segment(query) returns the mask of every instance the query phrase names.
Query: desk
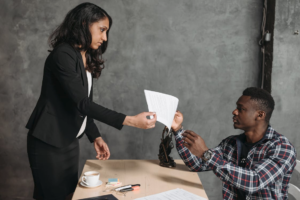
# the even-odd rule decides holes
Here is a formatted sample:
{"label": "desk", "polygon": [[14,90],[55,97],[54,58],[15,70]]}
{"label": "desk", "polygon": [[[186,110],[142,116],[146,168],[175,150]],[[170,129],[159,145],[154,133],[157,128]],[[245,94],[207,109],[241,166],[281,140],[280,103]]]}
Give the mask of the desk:
{"label": "desk", "polygon": [[[113,194],[116,198],[124,200],[129,200],[150,195],[155,194],[174,189],[180,188],[200,196],[208,199],[201,182],[196,172],[190,172],[183,162],[182,160],[175,160],[177,165],[176,168],[167,168],[159,166],[159,160],[108,160],[104,161],[96,160],[87,160],[83,169],[82,174],[87,171],[100,171],[100,180],[104,183],[100,186],[95,188],[85,188],[80,185],[81,176],[72,199],[74,200],[102,195]],[[123,185],[128,184],[141,184],[140,190],[137,191],[127,192],[125,197],[114,192],[103,192],[108,178],[119,178]]]}

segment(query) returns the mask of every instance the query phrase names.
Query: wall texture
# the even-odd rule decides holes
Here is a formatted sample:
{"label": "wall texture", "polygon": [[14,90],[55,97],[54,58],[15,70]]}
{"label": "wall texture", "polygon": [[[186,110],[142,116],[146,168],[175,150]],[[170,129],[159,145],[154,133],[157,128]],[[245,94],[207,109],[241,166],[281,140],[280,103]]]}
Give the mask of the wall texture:
{"label": "wall texture", "polygon": [[[276,7],[274,39],[274,53],[272,79],[272,92],[276,105],[271,122],[277,131],[287,136],[287,137],[295,147],[298,153],[297,157],[300,161],[299,148],[300,150],[300,139],[298,126],[300,117],[300,70],[299,66],[300,62],[300,35],[294,35],[295,30],[300,30],[300,4],[299,0],[287,0],[283,1],[276,1]],[[300,174],[295,172],[294,171],[291,182],[300,188]]]}
{"label": "wall texture", "polygon": [[[105,55],[106,67],[100,79],[94,82],[94,98],[95,102],[128,115],[133,115],[147,110],[143,89],[147,89],[170,94],[179,98],[179,109],[184,115],[184,127],[193,130],[202,136],[209,147],[215,147],[224,137],[241,132],[233,130],[231,114],[236,101],[246,87],[257,86],[259,70],[259,49],[257,44],[260,33],[262,6],[261,1],[251,0],[229,0],[225,1],[213,0],[166,0],[162,1],[156,0],[147,1],[133,0],[120,1],[114,0],[93,1],[104,8],[112,17],[114,21],[111,31],[109,47]],[[2,0],[0,4],[0,19],[1,25],[0,40],[0,100],[0,147],[0,199],[31,199],[33,184],[26,151],[26,137],[27,131],[24,127],[38,99],[41,86],[44,61],[48,54],[47,38],[52,30],[61,22],[68,11],[83,1],[74,1]],[[98,122],[96,123],[110,147],[111,159],[156,159],[163,125],[158,123],[154,129],[144,130],[126,127],[119,131]],[[274,91],[277,100],[281,102],[281,115],[289,119],[284,121],[277,117],[276,128],[283,130],[291,126],[295,129],[281,132],[288,134],[291,139],[297,139],[295,122],[299,113],[289,113],[296,108],[288,106],[296,102],[299,92],[295,83],[289,82],[295,90],[278,81],[278,87]],[[210,199],[221,199],[221,181],[211,172],[199,173]],[[79,141],[81,146],[80,165],[81,169],[86,159],[96,158],[93,147],[85,137]],[[299,61],[293,56],[292,61],[285,58],[286,63],[294,63],[287,72],[281,68],[286,64],[278,60],[274,63],[280,68],[275,72],[279,78],[283,70],[289,76]],[[291,39],[289,44],[282,53],[282,57],[287,56],[287,51],[296,47]],[[276,30],[282,34],[286,34],[285,27],[294,28],[289,24],[282,23],[281,28]],[[288,12],[287,7],[279,17],[283,22]],[[278,36],[276,48],[280,47],[279,42],[286,39]],[[175,150],[171,154],[176,158],[180,158]],[[288,97],[278,91],[285,89]],[[294,19],[288,23],[297,23]],[[300,79],[295,77],[298,84]]]}

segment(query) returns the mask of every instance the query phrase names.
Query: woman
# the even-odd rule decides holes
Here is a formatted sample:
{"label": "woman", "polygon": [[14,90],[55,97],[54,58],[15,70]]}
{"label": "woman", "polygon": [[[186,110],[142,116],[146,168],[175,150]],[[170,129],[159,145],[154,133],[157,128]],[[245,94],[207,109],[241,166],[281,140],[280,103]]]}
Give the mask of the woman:
{"label": "woman", "polygon": [[[49,39],[50,43],[53,49],[47,58],[45,64],[41,94],[34,110],[26,126],[29,130],[27,144],[27,149],[35,186],[34,191],[34,198],[47,200],[52,199],[58,200],[65,199],[68,194],[73,193],[77,183],[78,177],[78,170],[79,148],[78,139],[85,133],[94,146],[97,153],[97,158],[101,160],[107,160],[110,156],[109,148],[103,140],[93,120],[97,120],[119,129],[124,125],[146,129],[155,127],[156,117],[155,113],[144,112],[134,116],[128,116],[105,108],[97,104],[92,101],[92,78],[98,78],[104,68],[103,64],[102,55],[105,51],[108,43],[108,36],[109,30],[112,24],[112,19],[102,8],[90,3],[84,3],[79,5],[70,11],[62,23],[52,34]],[[154,118],[150,120],[145,117],[154,114]]]}

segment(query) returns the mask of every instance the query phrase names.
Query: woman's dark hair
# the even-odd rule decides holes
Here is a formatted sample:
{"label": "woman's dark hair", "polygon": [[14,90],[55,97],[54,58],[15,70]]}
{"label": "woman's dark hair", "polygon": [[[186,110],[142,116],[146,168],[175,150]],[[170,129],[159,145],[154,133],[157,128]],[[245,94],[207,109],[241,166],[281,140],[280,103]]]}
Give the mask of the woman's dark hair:
{"label": "woman's dark hair", "polygon": [[91,34],[89,30],[89,26],[93,23],[106,18],[109,20],[109,27],[112,25],[112,20],[105,10],[94,4],[90,3],[82,3],[67,13],[67,14],[64,20],[54,31],[49,38],[49,43],[50,47],[55,48],[60,44],[65,42],[69,44],[74,48],[80,51],[86,51],[86,66],[87,70],[91,72],[94,78],[98,78],[101,74],[101,72],[104,67],[104,62],[102,59],[102,55],[106,50],[108,43],[109,28],[107,33],[107,41],[103,41],[100,47],[96,50],[90,48],[92,40]]}

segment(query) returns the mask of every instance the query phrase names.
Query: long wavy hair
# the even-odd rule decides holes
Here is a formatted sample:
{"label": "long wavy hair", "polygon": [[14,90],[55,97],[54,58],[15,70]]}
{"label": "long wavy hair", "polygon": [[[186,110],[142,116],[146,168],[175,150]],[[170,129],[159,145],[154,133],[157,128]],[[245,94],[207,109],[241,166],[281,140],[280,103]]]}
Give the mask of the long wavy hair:
{"label": "long wavy hair", "polygon": [[90,48],[92,37],[89,28],[91,24],[100,20],[107,18],[109,21],[109,28],[112,24],[112,19],[105,10],[94,4],[90,3],[82,3],[67,13],[67,14],[64,20],[54,31],[50,36],[48,42],[50,47],[55,48],[60,44],[64,42],[70,44],[74,48],[80,51],[86,51],[86,70],[92,73],[93,78],[98,78],[101,74],[102,69],[104,69],[104,60],[102,59],[102,55],[107,50],[110,27],[107,32],[107,41],[103,41],[100,47],[96,50]]}

